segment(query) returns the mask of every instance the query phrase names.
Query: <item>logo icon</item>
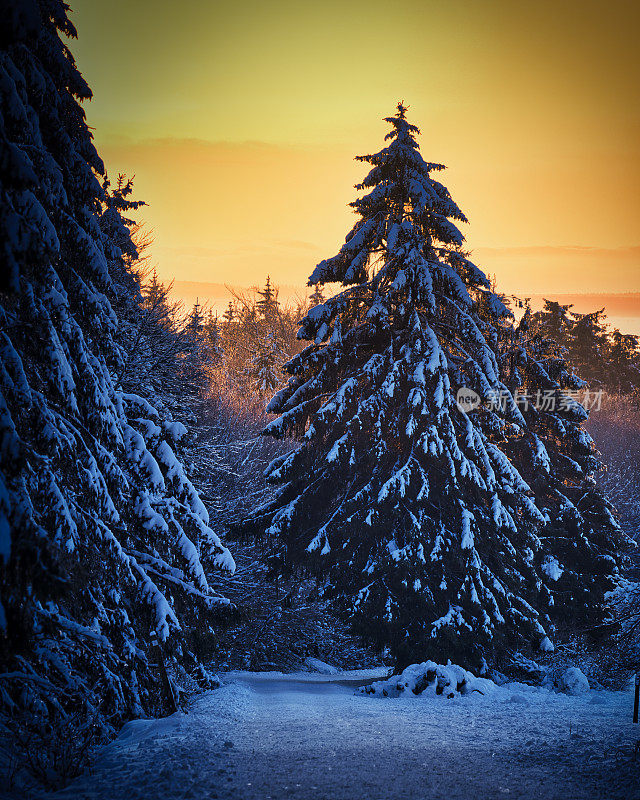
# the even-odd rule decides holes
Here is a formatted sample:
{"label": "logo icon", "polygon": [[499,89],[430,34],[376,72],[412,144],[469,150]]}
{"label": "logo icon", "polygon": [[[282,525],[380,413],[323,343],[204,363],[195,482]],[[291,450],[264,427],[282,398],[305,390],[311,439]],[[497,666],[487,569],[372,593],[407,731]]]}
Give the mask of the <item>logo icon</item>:
{"label": "logo icon", "polygon": [[460,387],[457,392],[456,399],[456,403],[458,407],[462,412],[467,413],[477,408],[481,405],[481,399],[477,392],[467,387]]}

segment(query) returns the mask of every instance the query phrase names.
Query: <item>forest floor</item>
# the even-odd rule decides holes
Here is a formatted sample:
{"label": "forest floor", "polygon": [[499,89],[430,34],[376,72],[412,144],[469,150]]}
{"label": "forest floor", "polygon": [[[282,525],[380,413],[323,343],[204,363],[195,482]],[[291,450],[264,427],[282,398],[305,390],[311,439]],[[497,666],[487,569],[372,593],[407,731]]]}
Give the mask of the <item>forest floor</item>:
{"label": "forest floor", "polygon": [[522,800],[640,800],[640,755],[633,754],[640,732],[631,722],[632,692],[591,691],[576,698],[516,683],[505,684],[486,696],[474,694],[449,700],[435,695],[391,699],[354,694],[354,686],[385,676],[384,668],[333,675],[234,672],[225,675],[223,687],[197,696],[188,712],[157,720],[139,720],[126,724],[117,739],[100,752],[91,771],[54,796],[58,800],[286,800],[494,800],[501,797]]}

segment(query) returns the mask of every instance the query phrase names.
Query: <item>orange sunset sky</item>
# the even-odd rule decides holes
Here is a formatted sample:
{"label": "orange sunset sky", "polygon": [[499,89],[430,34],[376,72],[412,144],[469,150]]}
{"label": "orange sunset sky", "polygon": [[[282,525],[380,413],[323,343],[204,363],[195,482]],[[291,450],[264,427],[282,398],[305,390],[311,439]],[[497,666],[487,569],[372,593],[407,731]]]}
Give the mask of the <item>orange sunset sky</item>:
{"label": "orange sunset sky", "polygon": [[[409,118],[422,128],[422,155],[449,165],[443,179],[471,222],[463,231],[477,264],[496,276],[501,290],[527,294],[640,293],[638,39],[640,16],[637,2],[462,0],[457,2],[289,1],[231,3],[152,0],[74,0],[72,17],[80,36],[71,48],[95,95],[86,110],[98,147],[111,173],[135,174],[137,195],[149,203],[142,216],[155,233],[154,258],[161,278],[247,286],[262,282],[268,272],[278,284],[303,285],[316,262],[335,253],[352,223],[353,184],[365,174],[353,155],[380,149],[387,127],[380,117],[391,114],[400,98],[410,106]],[[640,332],[639,312],[632,309],[622,327]]]}

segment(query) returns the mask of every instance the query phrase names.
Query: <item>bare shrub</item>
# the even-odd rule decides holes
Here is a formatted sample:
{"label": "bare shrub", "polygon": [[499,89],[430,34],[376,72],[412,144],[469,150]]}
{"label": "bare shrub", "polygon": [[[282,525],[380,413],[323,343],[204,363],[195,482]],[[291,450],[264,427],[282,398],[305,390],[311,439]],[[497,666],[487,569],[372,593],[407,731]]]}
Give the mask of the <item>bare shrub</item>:
{"label": "bare shrub", "polygon": [[75,713],[53,712],[51,716],[25,715],[10,720],[0,743],[6,771],[8,788],[25,790],[30,787],[38,787],[48,791],[54,791],[62,788],[88,768],[93,750],[106,740],[105,726],[99,724],[99,711],[88,717],[84,709]]}

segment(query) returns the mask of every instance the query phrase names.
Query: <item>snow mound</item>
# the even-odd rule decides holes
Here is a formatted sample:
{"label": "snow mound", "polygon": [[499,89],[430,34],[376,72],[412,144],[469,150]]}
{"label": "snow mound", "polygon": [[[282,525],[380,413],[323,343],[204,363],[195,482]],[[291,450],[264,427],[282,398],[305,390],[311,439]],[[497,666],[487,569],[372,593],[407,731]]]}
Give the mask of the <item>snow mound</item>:
{"label": "snow mound", "polygon": [[493,681],[476,677],[471,673],[459,666],[450,664],[446,665],[439,665],[432,661],[428,661],[418,664],[410,665],[399,675],[359,688],[357,693],[389,697],[397,697],[405,694],[422,695],[426,690],[430,694],[451,698],[476,692],[483,694],[487,694],[495,690],[496,686]]}
{"label": "snow mound", "polygon": [[339,673],[341,671],[336,667],[313,657],[309,657],[305,659],[304,663],[306,667],[315,672],[326,675],[334,675]]}
{"label": "snow mound", "polygon": [[565,670],[558,680],[558,687],[559,691],[572,696],[578,696],[589,692],[590,686],[587,678],[579,668],[571,667]]}

